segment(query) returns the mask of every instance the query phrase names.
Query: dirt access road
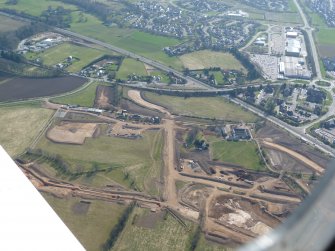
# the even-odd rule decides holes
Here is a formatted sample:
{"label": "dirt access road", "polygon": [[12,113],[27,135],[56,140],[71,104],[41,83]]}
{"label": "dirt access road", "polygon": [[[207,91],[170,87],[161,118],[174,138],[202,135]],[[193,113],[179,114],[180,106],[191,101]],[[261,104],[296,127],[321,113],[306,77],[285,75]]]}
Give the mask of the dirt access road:
{"label": "dirt access road", "polygon": [[178,200],[176,188],[175,184],[175,180],[178,178],[178,174],[175,168],[175,132],[176,126],[173,117],[170,112],[163,107],[150,103],[144,100],[141,95],[140,91],[134,90],[128,90],[128,97],[138,104],[144,107],[154,110],[159,111],[167,116],[163,119],[163,126],[165,133],[164,162],[167,168],[164,169],[165,174],[165,178],[164,183],[165,184],[164,195],[165,200],[173,207],[178,207]]}
{"label": "dirt access road", "polygon": [[286,153],[299,161],[300,161],[309,167],[313,170],[320,174],[324,173],[324,168],[319,165],[311,160],[300,154],[290,149],[285,147],[271,142],[265,141],[261,142],[267,147],[272,149],[281,151],[282,152]]}
{"label": "dirt access road", "polygon": [[141,92],[136,90],[129,90],[128,93],[128,97],[134,101],[136,103],[142,106],[150,109],[153,110],[161,112],[164,114],[168,115],[169,118],[171,116],[170,112],[163,107],[150,103],[144,100],[141,95]]}
{"label": "dirt access road", "polygon": [[[165,180],[164,198],[170,206],[178,207],[178,194],[176,189],[175,181],[180,180],[199,183],[215,187],[223,184],[199,178],[194,178],[182,176],[179,173],[175,168],[175,131],[177,127],[173,118],[169,112],[164,108],[146,101],[141,97],[140,91],[134,90],[130,90],[127,95],[135,102],[150,109],[154,109],[166,114],[168,118],[165,118],[162,125],[165,131],[164,162],[167,168],[164,169],[165,175],[164,174]],[[282,196],[271,194],[271,198],[288,202],[300,202],[300,199],[287,196]],[[256,194],[254,189],[250,189],[252,190],[247,192],[248,196]],[[308,161],[307,157],[305,161]],[[261,183],[255,186],[261,185]],[[269,199],[265,199],[266,201]]]}

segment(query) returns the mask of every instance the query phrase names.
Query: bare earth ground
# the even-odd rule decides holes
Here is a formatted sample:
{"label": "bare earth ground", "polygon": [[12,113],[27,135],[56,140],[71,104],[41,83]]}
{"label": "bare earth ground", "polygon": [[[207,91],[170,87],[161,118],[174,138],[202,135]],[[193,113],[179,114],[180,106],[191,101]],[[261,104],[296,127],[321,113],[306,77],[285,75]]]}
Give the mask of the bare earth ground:
{"label": "bare earth ground", "polygon": [[47,138],[51,140],[52,141],[59,143],[78,144],[84,144],[86,138],[88,137],[92,137],[94,133],[97,128],[97,124],[95,123],[62,123],[59,125],[57,125],[47,132]]}
{"label": "bare earth ground", "polygon": [[267,124],[256,132],[256,138],[266,140],[279,145],[283,146],[304,156],[316,163],[322,167],[325,168],[330,161],[330,158],[312,147],[305,144],[300,140],[290,135],[285,131],[277,127],[270,123],[265,123]]}
{"label": "bare earth ground", "polygon": [[[301,200],[293,195],[293,197],[279,194],[267,193],[263,193],[258,190],[259,185],[263,185],[266,189],[281,189],[286,192],[289,188],[275,179],[271,178],[265,179],[257,179],[251,189],[236,189],[236,191],[243,191],[244,196],[238,196],[238,201],[245,201],[242,207],[236,208],[233,214],[229,216],[232,219],[216,219],[210,216],[213,205],[208,203],[215,200],[219,195],[231,196],[232,191],[228,191],[229,187],[226,186],[227,192],[220,191],[215,189],[208,194],[208,192],[199,190],[195,191],[181,190],[176,197],[176,188],[175,184],[176,180],[181,180],[184,182],[199,182],[200,184],[215,188],[218,184],[214,181],[206,180],[207,175],[200,173],[195,174],[198,177],[181,177],[179,172],[176,170],[175,147],[176,127],[173,116],[169,115],[164,119],[165,137],[165,146],[164,157],[166,168],[164,173],[165,179],[165,200],[168,205],[183,215],[189,218],[197,219],[199,214],[195,208],[201,211],[205,209],[209,217],[205,217],[204,229],[220,236],[234,242],[245,242],[260,234],[265,233],[281,222],[269,214],[264,214],[257,203],[263,203],[263,205],[272,205],[274,202],[279,203],[281,210],[286,203],[297,205]],[[136,102],[144,106],[159,110],[164,113],[168,114],[164,108],[150,104],[142,99],[139,91],[132,91],[129,96]],[[250,223],[247,228],[241,227],[244,221]],[[180,199],[189,206],[180,206]],[[294,207],[290,206],[287,210],[289,213]]]}
{"label": "bare earth ground", "polygon": [[[221,241],[226,244],[245,243],[277,226],[300,203],[302,198],[284,182],[277,177],[266,173],[254,172],[248,169],[242,177],[238,172],[242,168],[227,166],[216,162],[211,164],[216,173],[208,176],[203,170],[195,172],[186,164],[182,171],[177,171],[177,164],[179,160],[177,151],[178,145],[176,138],[180,137],[179,130],[186,130],[187,126],[182,123],[176,124],[175,119],[165,108],[148,102],[142,99],[140,91],[132,90],[128,92],[128,96],[133,102],[138,104],[140,114],[140,108],[146,107],[142,110],[152,110],[164,117],[161,125],[152,125],[122,121],[102,115],[98,116],[105,123],[109,125],[107,131],[111,134],[141,134],[142,130],[164,128],[164,150],[163,154],[164,166],[164,184],[163,201],[134,191],[126,191],[92,188],[74,188],[72,184],[53,182],[49,178],[43,179],[34,175],[40,181],[35,183],[39,189],[50,192],[54,191],[61,196],[73,195],[84,199],[95,198],[114,201],[122,200],[129,202],[136,199],[141,205],[145,205],[154,211],[160,207],[169,208],[186,218],[195,221],[199,221],[199,215],[204,215],[203,221],[201,225],[202,231],[219,236]],[[291,137],[270,127],[260,130],[256,136],[263,142],[263,147],[290,157],[308,168],[322,172],[323,168],[318,161],[314,161],[301,152],[304,148],[296,151],[290,147],[300,145]],[[151,229],[162,216],[158,214],[150,214],[137,220],[134,224]],[[76,133],[78,129],[62,123],[58,137],[66,138],[66,133]],[[177,180],[188,184],[186,188],[177,189],[176,184]],[[195,159],[197,154],[192,152],[188,157]],[[199,158],[204,161],[208,160],[208,156],[203,155]],[[97,124],[88,120],[88,124]],[[78,211],[86,209],[79,207]],[[274,140],[266,140],[270,137]]]}
{"label": "bare earth ground", "polygon": [[110,101],[111,93],[111,87],[107,86],[101,86],[99,85],[96,90],[96,97],[94,102],[94,106],[98,108],[104,108],[108,109],[110,107],[111,99]]}
{"label": "bare earth ground", "polygon": [[128,111],[128,112],[137,114],[141,114],[145,116],[159,117],[163,117],[163,114],[157,111],[154,111],[150,109],[144,108],[141,106],[135,103],[128,100],[123,100],[125,99],[121,100],[120,105],[121,108]]}
{"label": "bare earth ground", "polygon": [[263,141],[263,144],[268,147],[274,149],[284,152],[288,154],[298,160],[302,162],[314,170],[318,173],[322,173],[324,172],[324,168],[302,155],[290,149],[280,145],[273,143],[265,141]]}
{"label": "bare earth ground", "polygon": [[166,109],[162,107],[148,102],[143,99],[142,100],[141,93],[138,91],[134,90],[130,90],[128,93],[129,98],[133,100],[135,102],[145,107],[148,107],[150,109],[159,111],[165,114],[170,114]]}

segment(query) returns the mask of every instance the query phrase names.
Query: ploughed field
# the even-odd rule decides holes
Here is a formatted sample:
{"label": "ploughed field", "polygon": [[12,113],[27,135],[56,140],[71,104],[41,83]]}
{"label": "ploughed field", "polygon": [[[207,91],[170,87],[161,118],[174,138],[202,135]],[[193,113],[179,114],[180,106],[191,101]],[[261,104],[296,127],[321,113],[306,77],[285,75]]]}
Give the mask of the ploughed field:
{"label": "ploughed field", "polygon": [[72,76],[64,76],[66,77],[48,78],[14,78],[0,85],[0,102],[9,101],[41,97],[46,96],[50,96],[65,93],[73,90],[78,88],[83,85],[87,81],[83,78]]}

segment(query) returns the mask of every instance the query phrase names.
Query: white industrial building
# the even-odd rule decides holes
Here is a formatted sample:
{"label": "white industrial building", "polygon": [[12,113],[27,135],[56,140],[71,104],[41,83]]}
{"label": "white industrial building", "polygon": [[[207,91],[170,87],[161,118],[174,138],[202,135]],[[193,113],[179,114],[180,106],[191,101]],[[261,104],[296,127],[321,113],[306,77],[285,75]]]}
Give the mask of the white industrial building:
{"label": "white industrial building", "polygon": [[298,32],[293,31],[289,31],[286,33],[286,37],[289,38],[297,38],[298,36]]}
{"label": "white industrial building", "polygon": [[288,56],[299,57],[301,54],[301,44],[300,40],[291,38],[287,38],[286,40],[285,55]]}
{"label": "white industrial building", "polygon": [[308,69],[303,58],[292,57],[284,56],[286,57],[282,57],[280,62],[279,63],[278,68],[279,74],[285,77],[290,78],[311,79],[312,75],[311,71]]}

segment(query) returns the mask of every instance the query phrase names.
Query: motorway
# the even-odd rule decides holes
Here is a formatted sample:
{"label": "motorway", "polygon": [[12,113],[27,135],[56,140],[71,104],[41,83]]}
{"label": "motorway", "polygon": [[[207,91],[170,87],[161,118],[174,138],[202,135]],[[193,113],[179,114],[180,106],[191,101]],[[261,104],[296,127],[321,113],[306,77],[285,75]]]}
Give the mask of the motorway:
{"label": "motorway", "polygon": [[206,89],[211,89],[215,90],[216,88],[210,86],[198,80],[188,76],[186,76],[182,73],[172,68],[153,60],[123,49],[112,45],[93,38],[88,37],[71,31],[59,28],[54,28],[55,31],[62,34],[80,39],[91,43],[96,44],[121,54],[137,60],[154,67],[165,72],[172,72],[172,73],[180,78],[185,79],[188,83],[189,84],[197,86],[201,86],[205,88]]}
{"label": "motorway", "polygon": [[267,114],[259,109],[244,102],[238,99],[234,99],[227,97],[229,100],[251,111],[261,117],[275,124],[289,132],[289,133],[302,140],[311,145],[316,147],[322,151],[332,156],[335,156],[335,149],[331,148],[330,146],[326,145],[315,138],[305,133],[305,129],[302,127],[296,127],[289,125],[281,120],[273,116]]}
{"label": "motorway", "polygon": [[[116,52],[129,57],[137,60],[154,67],[165,72],[171,72],[180,78],[186,80],[190,84],[196,86],[200,86],[205,89],[210,89],[215,90],[217,89],[189,76],[185,76],[183,73],[154,60],[150,59],[134,53],[115,46],[90,37],[85,36],[65,29],[54,27],[50,27],[55,31],[62,34],[79,39],[90,43],[95,44]],[[3,12],[0,11],[0,15],[8,16],[9,17],[26,22],[30,22],[31,20],[14,15]]]}

